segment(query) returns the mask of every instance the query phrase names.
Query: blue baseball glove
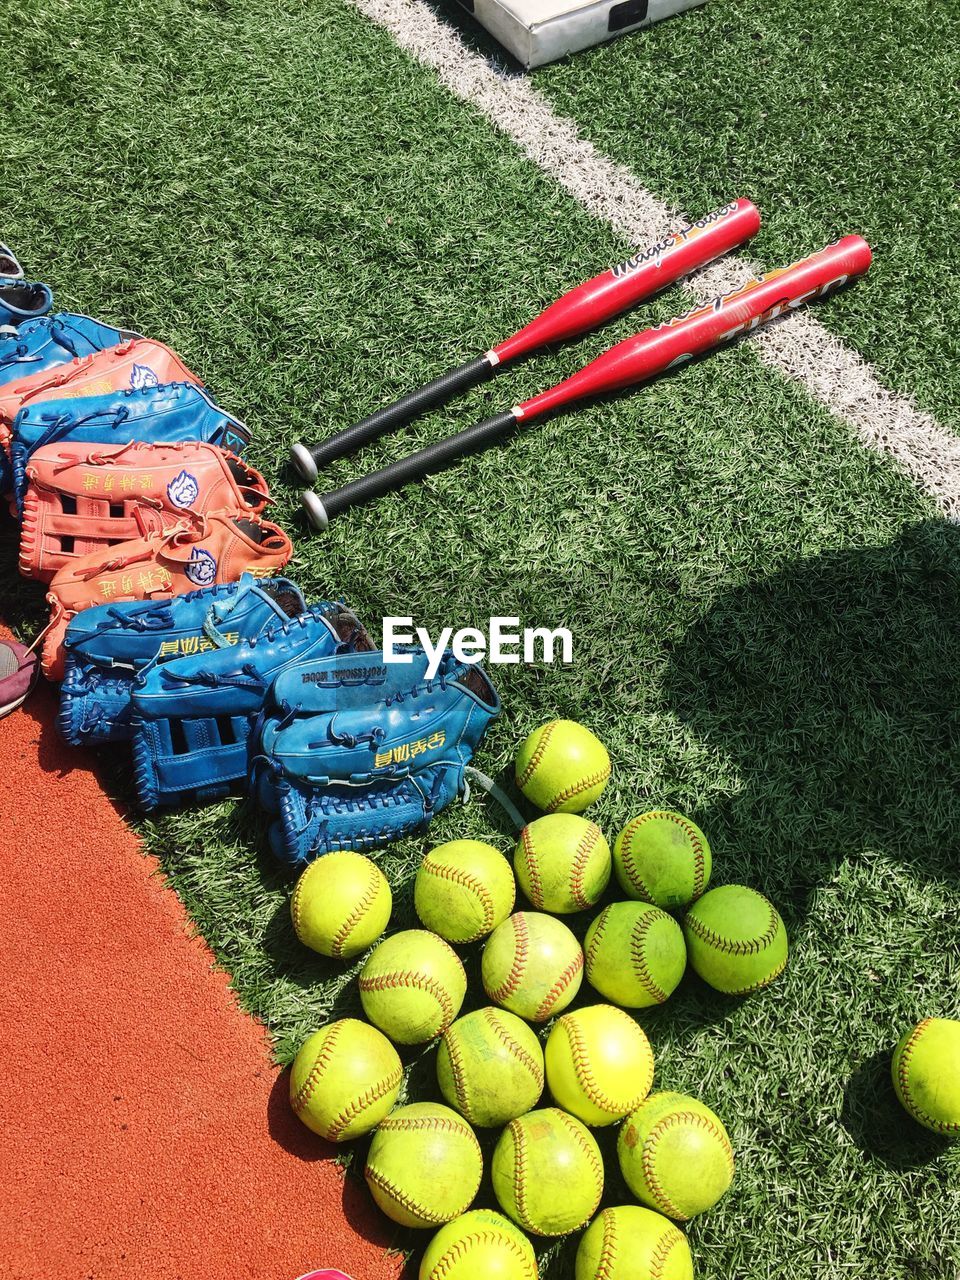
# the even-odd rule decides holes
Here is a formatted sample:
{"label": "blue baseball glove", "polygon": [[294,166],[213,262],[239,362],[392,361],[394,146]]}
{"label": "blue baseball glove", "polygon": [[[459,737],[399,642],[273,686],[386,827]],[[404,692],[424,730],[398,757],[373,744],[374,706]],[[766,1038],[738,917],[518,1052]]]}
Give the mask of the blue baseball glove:
{"label": "blue baseball glove", "polygon": [[268,626],[258,636],[226,648],[152,664],[134,677],[132,742],[136,783],[142,805],[148,809],[224,797],[247,779],[248,771],[248,739],[273,679],[289,667],[336,654],[372,650],[372,643],[357,618],[341,604],[323,602],[288,620]]}
{"label": "blue baseball glove", "polygon": [[287,670],[275,681],[251,745],[251,790],[262,806],[278,815],[270,829],[270,845],[280,861],[297,866],[331,850],[371,850],[422,829],[433,816],[466,791],[466,771],[489,722],[500,713],[500,700],[484,670],[445,655],[436,677],[427,677],[428,658],[422,650],[410,650],[408,663],[385,664],[381,653],[360,655],[359,659],[338,656]]}
{"label": "blue baseball glove", "polygon": [[92,745],[131,737],[132,690],[135,674],[153,661],[206,653],[257,637],[266,627],[303,613],[308,607],[299,589],[286,578],[257,579],[247,572],[237,582],[206,587],[164,600],[98,605],[79,613],[68,626],[65,642],[66,658],[57,728],[70,745]]}
{"label": "blue baseball glove", "polygon": [[[0,387],[20,380],[34,373],[47,370],[112,346],[138,335],[109,326],[81,314],[60,313],[26,321],[16,327],[0,327]],[[5,452],[0,449],[0,493],[9,493],[12,483],[11,468]],[[4,258],[5,247],[0,244],[0,263],[19,265],[14,258]]]}
{"label": "blue baseball glove", "polygon": [[10,448],[14,491],[19,509],[27,483],[25,468],[31,454],[42,446],[64,440],[118,445],[134,441],[150,443],[174,443],[187,440],[200,440],[239,454],[249,440],[249,432],[243,424],[218,407],[201,387],[187,382],[176,382],[84,397],[46,400],[24,406],[15,417]]}
{"label": "blue baseball glove", "polygon": [[19,278],[7,278],[0,275],[0,332],[11,327],[15,328],[29,320],[35,319],[46,315],[52,307],[53,297],[50,288],[45,284],[37,282],[27,282]]}

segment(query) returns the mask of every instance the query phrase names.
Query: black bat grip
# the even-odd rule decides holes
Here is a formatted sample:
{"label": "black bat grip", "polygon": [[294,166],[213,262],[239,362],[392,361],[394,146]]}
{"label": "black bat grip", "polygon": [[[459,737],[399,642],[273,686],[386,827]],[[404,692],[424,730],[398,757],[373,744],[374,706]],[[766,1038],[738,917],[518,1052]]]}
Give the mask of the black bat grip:
{"label": "black bat grip", "polygon": [[330,519],[352,506],[362,504],[424,476],[469,453],[481,448],[517,425],[518,420],[511,410],[492,417],[426,447],[394,463],[320,496],[308,490],[302,494],[302,503],[312,523],[319,529],[325,529]]}
{"label": "black bat grip", "polygon": [[294,445],[290,456],[293,467],[306,482],[313,483],[320,467],[349,453],[393,428],[481,382],[491,375],[495,367],[484,355],[448,372],[353,425],[335,433],[325,440],[313,446]]}

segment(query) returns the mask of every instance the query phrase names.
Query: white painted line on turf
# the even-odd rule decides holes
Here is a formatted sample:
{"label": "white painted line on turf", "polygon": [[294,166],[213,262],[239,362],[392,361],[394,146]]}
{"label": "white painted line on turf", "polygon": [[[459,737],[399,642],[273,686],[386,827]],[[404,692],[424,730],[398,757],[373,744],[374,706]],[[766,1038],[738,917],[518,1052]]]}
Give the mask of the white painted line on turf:
{"label": "white painted line on turf", "polygon": [[[460,99],[471,104],[592,214],[605,220],[638,249],[658,240],[680,223],[682,216],[641,186],[631,171],[600,153],[571,120],[559,116],[525,76],[500,69],[466,47],[454,29],[443,23],[424,0],[350,0],[360,12],[388,31],[399,46],[437,74],[441,82]],[[828,331],[808,312],[798,312],[752,336],[751,342],[767,364],[798,384],[851,427],[862,445],[890,456],[947,517],[960,520],[960,440],[908,399],[884,388],[867,363]],[[763,269],[743,257],[728,258],[708,267],[682,284],[698,303],[741,285]]]}

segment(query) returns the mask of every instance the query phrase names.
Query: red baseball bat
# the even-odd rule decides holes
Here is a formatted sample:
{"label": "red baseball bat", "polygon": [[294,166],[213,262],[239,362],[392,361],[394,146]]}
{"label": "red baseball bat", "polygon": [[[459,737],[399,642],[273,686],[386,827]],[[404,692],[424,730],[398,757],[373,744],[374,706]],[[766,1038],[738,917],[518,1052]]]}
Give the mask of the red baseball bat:
{"label": "red baseball bat", "polygon": [[443,375],[357,423],[310,447],[299,442],[290,449],[290,462],[297,473],[307,482],[315,480],[320,466],[358,448],[366,442],[489,377],[498,367],[544,346],[581,335],[750,239],[760,227],[760,215],[751,201],[742,198],[668,235],[665,239],[569,291],[520,330],[483,355]]}
{"label": "red baseball bat", "polygon": [[649,329],[618,344],[562,382],[503,413],[490,418],[321,497],[308,490],[301,499],[312,523],[321,530],[338,513],[425,475],[443,465],[486,444],[509,429],[523,425],[557,409],[645,381],[838,288],[867,270],[873,257],[868,243],[860,236],[847,236],[817,253],[786,268],[769,273],[678,318]]}

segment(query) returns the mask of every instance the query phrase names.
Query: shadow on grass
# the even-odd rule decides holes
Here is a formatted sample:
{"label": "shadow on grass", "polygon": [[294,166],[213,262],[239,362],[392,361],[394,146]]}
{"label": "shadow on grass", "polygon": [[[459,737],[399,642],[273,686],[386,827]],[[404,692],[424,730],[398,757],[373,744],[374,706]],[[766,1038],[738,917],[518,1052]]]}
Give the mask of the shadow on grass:
{"label": "shadow on grass", "polygon": [[859,1149],[869,1156],[898,1171],[905,1171],[921,1167],[938,1158],[951,1146],[950,1140],[928,1131],[911,1119],[898,1100],[891,1077],[889,1050],[884,1050],[863,1062],[854,1073],[846,1086],[841,1114],[841,1122]]}
{"label": "shadow on grass", "polygon": [[673,649],[663,683],[664,700],[702,743],[729,758],[743,782],[740,791],[694,816],[724,853],[726,879],[744,879],[785,905],[788,924],[806,915],[812,890],[832,876],[838,862],[873,848],[925,878],[957,880],[956,832],[960,827],[960,530],[947,522],[932,521],[908,528],[892,545],[830,552],[799,561],[770,578],[723,593]]}

